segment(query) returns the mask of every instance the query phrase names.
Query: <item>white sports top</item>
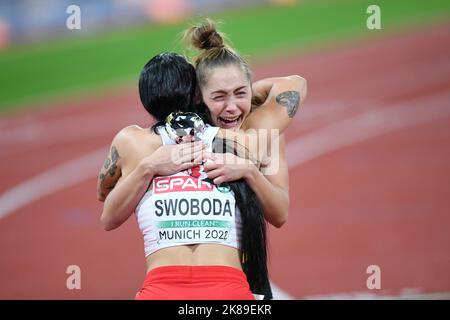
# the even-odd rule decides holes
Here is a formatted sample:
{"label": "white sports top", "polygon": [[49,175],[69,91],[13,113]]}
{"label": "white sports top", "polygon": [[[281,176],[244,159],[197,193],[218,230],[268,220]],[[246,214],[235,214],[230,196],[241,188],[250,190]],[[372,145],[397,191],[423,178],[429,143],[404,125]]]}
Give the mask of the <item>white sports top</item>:
{"label": "white sports top", "polygon": [[[145,257],[160,249],[174,246],[205,243],[212,243],[225,245],[240,249],[241,218],[240,212],[235,202],[234,192],[227,187],[219,187],[205,181],[206,175],[203,171],[203,166],[199,166],[170,176],[162,176],[154,177],[152,183],[138,205],[135,212],[139,226],[144,238]],[[203,136],[202,141],[208,145],[208,150],[212,152],[212,142],[218,131],[218,127],[207,126]],[[176,143],[168,135],[164,127],[157,127],[164,145]]]}

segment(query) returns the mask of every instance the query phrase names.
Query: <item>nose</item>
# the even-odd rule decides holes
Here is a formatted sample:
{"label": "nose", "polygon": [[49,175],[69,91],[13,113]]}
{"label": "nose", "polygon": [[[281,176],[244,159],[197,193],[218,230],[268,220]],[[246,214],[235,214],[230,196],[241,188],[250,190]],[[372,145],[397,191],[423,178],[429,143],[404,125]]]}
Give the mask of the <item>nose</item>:
{"label": "nose", "polygon": [[229,100],[228,102],[227,100],[225,107],[224,111],[225,111],[232,114],[238,112],[239,109],[237,105],[233,100]]}

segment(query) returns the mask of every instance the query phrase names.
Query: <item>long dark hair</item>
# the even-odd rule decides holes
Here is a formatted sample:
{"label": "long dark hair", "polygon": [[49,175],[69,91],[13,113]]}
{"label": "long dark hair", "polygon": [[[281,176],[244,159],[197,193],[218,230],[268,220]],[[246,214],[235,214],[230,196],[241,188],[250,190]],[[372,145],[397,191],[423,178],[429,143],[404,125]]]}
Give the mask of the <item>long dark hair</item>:
{"label": "long dark hair", "polygon": [[[267,264],[268,260],[266,228],[266,222],[264,218],[264,211],[261,202],[255,193],[243,179],[240,180],[229,182],[223,185],[228,185],[234,193],[236,202],[241,214],[242,229],[241,236],[241,264],[250,286],[251,291],[258,294],[263,294],[266,301],[273,298],[269,280]],[[240,157],[245,158],[249,157],[244,147],[237,150],[236,145],[233,141],[225,140],[216,136],[213,142],[213,152],[218,153],[232,153]]]}
{"label": "long dark hair", "polygon": [[[242,225],[241,236],[241,246],[240,257],[243,270],[246,275],[252,292],[259,294],[263,294],[265,300],[269,300],[273,298],[268,273],[267,262],[268,264],[268,253],[267,249],[268,245],[266,222],[264,216],[264,211],[260,200],[244,179],[237,180],[225,183],[224,186],[229,186],[234,193],[237,206],[241,214],[241,221]],[[234,141],[223,139],[215,136],[212,146],[213,153],[231,153],[239,157],[250,160],[251,156],[247,147],[238,144]],[[196,106],[197,114],[208,124],[212,124],[209,110],[206,105],[202,104]],[[205,179],[210,183],[214,184],[212,179]]]}

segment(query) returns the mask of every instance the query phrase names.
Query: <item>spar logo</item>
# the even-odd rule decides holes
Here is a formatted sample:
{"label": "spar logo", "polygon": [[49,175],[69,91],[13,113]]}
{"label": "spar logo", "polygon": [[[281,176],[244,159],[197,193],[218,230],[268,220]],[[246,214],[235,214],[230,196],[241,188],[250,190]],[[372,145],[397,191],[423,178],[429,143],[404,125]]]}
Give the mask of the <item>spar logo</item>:
{"label": "spar logo", "polygon": [[213,185],[207,182],[197,178],[190,176],[177,176],[173,177],[156,177],[154,180],[154,194],[157,194],[173,192],[194,191],[213,191]]}

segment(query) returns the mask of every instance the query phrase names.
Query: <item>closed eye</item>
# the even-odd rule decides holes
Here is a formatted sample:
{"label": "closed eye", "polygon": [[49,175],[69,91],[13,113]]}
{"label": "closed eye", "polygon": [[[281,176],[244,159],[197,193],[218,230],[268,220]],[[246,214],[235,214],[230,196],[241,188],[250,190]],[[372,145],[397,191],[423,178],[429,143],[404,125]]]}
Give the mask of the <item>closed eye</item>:
{"label": "closed eye", "polygon": [[241,86],[237,88],[234,91],[235,95],[241,97],[245,96],[247,94],[248,90],[248,86]]}

